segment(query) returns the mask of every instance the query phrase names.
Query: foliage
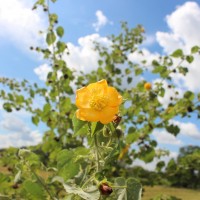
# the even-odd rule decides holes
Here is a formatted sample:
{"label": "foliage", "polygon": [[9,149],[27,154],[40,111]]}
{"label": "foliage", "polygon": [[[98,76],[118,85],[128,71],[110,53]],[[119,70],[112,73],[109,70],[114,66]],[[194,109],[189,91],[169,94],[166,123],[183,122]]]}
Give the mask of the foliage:
{"label": "foliage", "polygon": [[[1,161],[5,165],[9,164],[12,168],[12,173],[0,173],[0,194],[6,198],[17,199],[69,199],[73,200],[84,199],[92,200],[99,199],[137,200],[141,199],[141,183],[125,171],[137,157],[147,163],[152,161],[156,157],[162,156],[166,152],[156,149],[157,143],[151,136],[152,131],[156,129],[165,129],[170,133],[176,136],[180,131],[179,127],[170,121],[176,117],[187,117],[196,110],[199,115],[199,95],[195,95],[192,91],[186,91],[181,99],[175,95],[165,109],[158,99],[165,95],[166,89],[163,82],[167,82],[169,88],[173,88],[177,95],[176,87],[173,81],[173,74],[177,73],[183,76],[187,74],[188,70],[183,63],[192,63],[194,54],[198,53],[199,47],[192,47],[190,55],[185,55],[181,49],[177,50],[170,55],[162,56],[156,60],[153,60],[149,69],[145,67],[146,59],[140,64],[132,62],[127,55],[131,53],[144,55],[138,46],[144,41],[144,28],[140,25],[130,29],[126,23],[121,24],[122,30],[120,34],[108,37],[111,42],[109,47],[95,42],[95,50],[100,56],[98,69],[88,74],[82,72],[78,73],[72,70],[73,66],[68,66],[63,57],[69,54],[66,43],[62,41],[64,33],[64,28],[58,24],[58,15],[50,12],[50,5],[57,0],[39,0],[33,5],[33,10],[42,7],[47,14],[49,21],[49,26],[46,32],[46,47],[30,47],[43,55],[43,57],[52,68],[52,71],[48,73],[45,87],[40,87],[37,83],[31,84],[27,80],[19,81],[2,77],[0,79],[3,89],[0,90],[0,98],[4,101],[3,108],[8,112],[23,109],[32,114],[32,122],[36,125],[43,122],[47,127],[42,143],[34,147],[21,148]],[[78,88],[103,79],[107,80],[108,84],[116,88],[124,100],[120,108],[120,114],[109,123],[102,124],[96,121],[89,122],[78,120],[74,114],[77,108],[74,103],[74,93],[73,83]],[[150,73],[162,79],[147,90],[144,86],[147,81],[139,79],[136,84],[133,78],[140,77],[146,73]],[[45,102],[42,106],[36,107],[33,102],[37,98],[41,99],[41,102]],[[160,170],[164,166],[161,162],[158,166]],[[4,152],[8,156],[10,149]],[[173,65],[179,60],[179,65]]]}
{"label": "foliage", "polygon": [[189,188],[200,188],[200,147],[196,146],[185,146],[187,147],[182,147],[180,150],[179,156],[178,156],[177,160],[171,159],[168,164],[166,170],[166,174],[168,175],[168,179],[171,183],[172,186],[186,187]]}

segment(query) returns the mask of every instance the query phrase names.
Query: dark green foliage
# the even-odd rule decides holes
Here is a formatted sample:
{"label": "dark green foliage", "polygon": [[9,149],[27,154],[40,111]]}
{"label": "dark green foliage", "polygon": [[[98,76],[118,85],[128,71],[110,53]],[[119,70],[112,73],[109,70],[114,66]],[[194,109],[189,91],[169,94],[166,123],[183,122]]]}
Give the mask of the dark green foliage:
{"label": "dark green foliage", "polygon": [[166,170],[166,174],[168,174],[168,179],[170,182],[172,186],[184,187],[189,188],[200,188],[200,147],[196,146],[187,146],[181,148],[180,151],[178,158],[176,161],[172,159],[168,164]]}

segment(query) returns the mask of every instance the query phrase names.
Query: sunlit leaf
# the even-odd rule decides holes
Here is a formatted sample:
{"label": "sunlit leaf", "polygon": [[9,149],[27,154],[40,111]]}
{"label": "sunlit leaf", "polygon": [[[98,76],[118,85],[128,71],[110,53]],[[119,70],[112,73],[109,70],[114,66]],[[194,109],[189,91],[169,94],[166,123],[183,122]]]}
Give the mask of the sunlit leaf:
{"label": "sunlit leaf", "polygon": [[64,30],[62,26],[59,26],[56,28],[56,32],[59,37],[63,37],[64,33]]}

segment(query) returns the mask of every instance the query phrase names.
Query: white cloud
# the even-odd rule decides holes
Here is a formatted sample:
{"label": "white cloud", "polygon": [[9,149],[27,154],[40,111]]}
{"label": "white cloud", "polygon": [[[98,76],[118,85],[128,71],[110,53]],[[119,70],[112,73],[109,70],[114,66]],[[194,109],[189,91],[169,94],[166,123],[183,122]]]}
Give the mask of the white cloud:
{"label": "white cloud", "polygon": [[192,139],[196,139],[200,140],[200,131],[197,126],[197,125],[194,124],[190,122],[181,122],[173,120],[171,122],[174,124],[179,126],[180,130],[180,134],[181,134],[194,138]]}
{"label": "white cloud", "polygon": [[107,47],[108,47],[111,45],[111,41],[107,38],[106,37],[102,37],[98,34],[91,34],[93,35],[88,35],[84,37],[79,38],[78,40],[78,44],[77,46],[71,43],[69,43],[67,44],[70,54],[65,56],[64,59],[65,59],[67,63],[69,68],[74,69],[78,71],[82,71],[86,73],[87,73],[98,68],[98,65],[99,55],[95,50],[94,52],[95,46],[94,42],[97,42]]}
{"label": "white cloud", "polygon": [[28,1],[26,0],[7,0],[5,1],[0,1],[0,28],[1,26],[0,38],[13,43],[19,48],[24,49],[22,50],[27,49],[32,45],[37,45],[41,43],[42,39],[41,35],[39,35],[39,31],[43,31],[45,28],[45,23],[46,23],[44,14],[41,13],[43,12],[36,11],[32,11],[31,9],[35,1],[33,0]]}
{"label": "white cloud", "polygon": [[51,66],[50,68],[47,64],[43,64],[34,69],[35,74],[39,77],[40,80],[45,81],[46,81],[46,80],[48,73],[52,71]]}
{"label": "white cloud", "polygon": [[[75,44],[69,43],[67,45],[70,53],[69,55],[65,54],[64,59],[66,61],[67,65],[70,69],[75,70],[78,75],[80,71],[81,71],[85,73],[89,73],[93,70],[97,70],[98,66],[99,68],[98,60],[101,59],[101,58],[98,51],[95,51],[95,43],[99,43],[102,46],[107,48],[109,53],[111,50],[112,41],[110,40],[106,37],[102,37],[98,34],[92,34],[84,37],[79,38],[78,41],[78,45],[73,45]],[[117,76],[122,79],[122,87],[125,88],[129,88],[136,84],[140,78],[141,77],[135,77],[133,74],[134,78],[132,84],[127,84],[127,77],[121,77],[121,75]],[[119,68],[120,68],[122,72],[124,71],[127,66],[126,64],[120,65],[122,64],[119,64],[115,66]],[[134,58],[130,58],[132,59],[136,58],[135,56]]]}
{"label": "white cloud", "polygon": [[[170,29],[170,32],[157,32],[156,35],[157,40],[160,45],[167,54],[171,53],[178,48],[182,48],[186,54],[190,52],[191,47],[195,45],[199,45],[200,37],[200,9],[199,5],[195,2],[187,2],[181,6],[177,7],[175,11],[166,17],[166,21]],[[186,88],[190,90],[200,91],[200,80],[199,78],[200,70],[199,66],[200,60],[199,56],[195,56],[195,61],[189,65],[186,62],[186,66],[189,66],[189,72],[186,76],[174,74],[173,77],[177,84]]]}
{"label": "white cloud", "polygon": [[16,147],[20,147],[34,145],[35,145],[42,141],[40,140],[42,139],[41,134],[37,131],[31,131],[27,134],[29,134],[29,137],[25,137],[25,135],[20,135],[18,132],[14,133],[4,134],[0,134],[0,148]]}
{"label": "white cloud", "polygon": [[3,115],[3,118],[1,122],[0,123],[1,127],[0,142],[0,148],[6,148],[12,146],[19,147],[26,146],[35,145],[42,141],[42,136],[38,130],[31,130],[31,128],[21,119],[19,119],[19,116],[12,113],[12,115],[7,113]]}
{"label": "white cloud", "polygon": [[97,33],[100,29],[101,28],[109,23],[112,24],[112,21],[111,23],[103,13],[101,10],[97,10],[95,14],[96,14],[97,20],[96,22],[91,25],[94,27],[94,28]]}
{"label": "white cloud", "polygon": [[156,37],[153,35],[147,35],[145,38],[144,43],[143,41],[142,46],[150,46],[156,42]]}
{"label": "white cloud", "polygon": [[163,46],[166,52],[170,53],[168,52],[175,50],[178,46],[183,48],[184,46],[185,50],[190,50],[190,47],[197,45],[200,38],[199,32],[200,30],[200,9],[199,5],[195,2],[187,2],[181,6],[177,7],[177,9],[172,13],[166,17],[166,21],[171,31],[171,33],[159,32],[157,32],[157,39],[161,46]]}
{"label": "white cloud", "polygon": [[[131,53],[128,55],[128,59],[134,63],[136,63],[142,66],[147,67],[150,69],[152,65],[153,64],[151,64],[154,59],[157,60],[160,55],[157,53],[152,53],[148,50],[145,48],[143,48],[141,49],[142,53],[135,51],[137,52]],[[142,63],[145,59],[146,63]]]}
{"label": "white cloud", "polygon": [[[100,58],[98,52],[94,50],[95,46],[94,42],[97,42],[104,46],[109,48],[111,46],[111,42],[108,38],[104,37],[102,37],[98,34],[91,34],[93,35],[88,35],[84,37],[79,38],[78,41],[78,45],[75,45],[71,43],[67,43],[68,49],[70,53],[69,55],[65,54],[63,58],[67,63],[67,65],[69,68],[78,72],[83,71],[84,73],[88,73],[98,68],[98,61]],[[38,76],[40,80],[45,81],[47,77],[48,73],[52,71],[52,68],[47,64],[42,64],[34,69],[34,73]],[[58,79],[62,74],[60,71],[58,74]]]}
{"label": "white cloud", "polygon": [[9,131],[13,131],[14,130],[18,132],[27,132],[28,129],[27,126],[25,126],[24,122],[20,119],[13,115],[8,115],[7,113],[6,118],[3,119],[0,123],[0,124],[2,127],[3,128]]}
{"label": "white cloud", "polygon": [[[34,67],[34,72],[38,77],[40,80],[45,81],[46,81],[48,73],[52,71],[52,69],[49,65],[45,64],[43,64],[39,66],[35,68]],[[59,79],[62,75],[62,72],[61,71],[57,71],[57,76]]]}
{"label": "white cloud", "polygon": [[[68,67],[72,70],[76,72],[75,75],[80,75],[80,71],[84,72],[85,73],[89,73],[93,70],[96,70],[98,67],[98,61],[100,57],[97,51],[95,51],[95,43],[93,42],[97,42],[105,47],[109,49],[111,45],[111,41],[106,37],[102,37],[98,34],[90,34],[92,35],[87,35],[78,39],[78,45],[75,45],[71,43],[67,43],[68,49],[70,53],[68,56],[68,53],[64,54],[63,58],[66,62]],[[42,64],[34,69],[34,73],[37,75],[40,80],[45,81],[47,77],[48,73],[52,71],[52,68],[47,64]],[[75,83],[73,82],[72,81],[71,85],[73,89],[76,89]],[[62,72],[60,70],[58,73],[58,78],[62,76]]]}
{"label": "white cloud", "polygon": [[152,134],[155,138],[158,143],[160,144],[164,144],[177,145],[182,145],[182,141],[178,139],[173,135],[169,133],[164,130],[154,130],[153,134]]}

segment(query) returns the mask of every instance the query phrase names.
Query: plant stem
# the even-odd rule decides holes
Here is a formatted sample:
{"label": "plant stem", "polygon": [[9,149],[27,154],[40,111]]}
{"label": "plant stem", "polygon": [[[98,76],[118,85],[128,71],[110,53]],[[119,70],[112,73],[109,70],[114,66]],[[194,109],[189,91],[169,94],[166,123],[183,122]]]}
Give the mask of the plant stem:
{"label": "plant stem", "polygon": [[94,137],[95,151],[96,156],[97,168],[97,172],[99,172],[100,168],[99,156],[98,149],[97,135],[95,134],[94,133]]}
{"label": "plant stem", "polygon": [[83,189],[87,184],[88,183],[94,179],[94,176],[91,176],[82,186]]}

